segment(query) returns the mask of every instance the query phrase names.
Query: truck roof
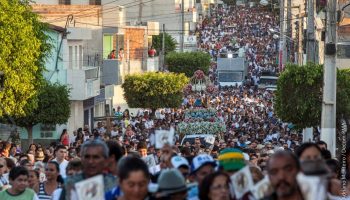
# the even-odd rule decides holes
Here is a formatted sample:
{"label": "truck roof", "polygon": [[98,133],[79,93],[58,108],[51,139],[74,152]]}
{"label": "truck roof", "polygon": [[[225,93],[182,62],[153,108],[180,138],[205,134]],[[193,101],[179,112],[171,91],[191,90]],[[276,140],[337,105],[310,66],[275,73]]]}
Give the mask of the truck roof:
{"label": "truck roof", "polygon": [[238,58],[218,58],[217,61],[217,70],[219,71],[223,70],[225,71],[238,70],[242,70],[242,72],[245,68],[245,58],[241,57],[236,57]]}

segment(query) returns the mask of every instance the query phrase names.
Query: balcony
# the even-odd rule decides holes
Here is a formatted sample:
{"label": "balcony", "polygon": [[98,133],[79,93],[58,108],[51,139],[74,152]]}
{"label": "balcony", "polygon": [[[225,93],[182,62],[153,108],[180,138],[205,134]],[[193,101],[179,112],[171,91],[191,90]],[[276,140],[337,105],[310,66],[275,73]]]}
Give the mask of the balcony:
{"label": "balcony", "polygon": [[99,67],[83,67],[80,69],[67,69],[67,83],[71,89],[70,94],[70,100],[85,100],[98,95],[99,93],[100,84],[99,71]]}
{"label": "balcony", "polygon": [[68,33],[67,35],[67,39],[70,40],[91,40],[92,38],[92,33],[91,29],[87,28],[80,28],[74,27],[70,27],[68,28],[67,29]]}
{"label": "balcony", "polygon": [[147,60],[147,72],[154,72],[159,71],[159,57],[157,56],[155,57],[148,57]]}
{"label": "balcony", "polygon": [[104,85],[116,85],[121,84],[120,69],[121,65],[119,61],[116,59],[104,59],[103,62],[101,70],[101,84]]}

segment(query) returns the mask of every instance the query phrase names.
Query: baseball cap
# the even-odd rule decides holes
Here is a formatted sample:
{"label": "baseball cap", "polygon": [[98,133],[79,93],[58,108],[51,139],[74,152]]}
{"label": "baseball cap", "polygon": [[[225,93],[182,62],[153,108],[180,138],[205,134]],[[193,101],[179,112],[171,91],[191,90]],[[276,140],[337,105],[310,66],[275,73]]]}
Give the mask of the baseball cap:
{"label": "baseball cap", "polygon": [[233,148],[226,148],[220,152],[220,154],[218,158],[220,165],[221,166],[223,167],[225,171],[239,170],[243,168],[246,164],[245,163],[245,158],[243,152],[237,149]]}
{"label": "baseball cap", "polygon": [[205,154],[200,154],[193,158],[191,168],[191,173],[194,173],[202,167],[209,164],[215,167],[217,165],[215,160],[214,160],[212,156]]}
{"label": "baseball cap", "polygon": [[181,156],[175,156],[171,158],[171,163],[174,168],[178,168],[182,166],[185,166],[189,168],[189,163],[186,158],[185,158]]}

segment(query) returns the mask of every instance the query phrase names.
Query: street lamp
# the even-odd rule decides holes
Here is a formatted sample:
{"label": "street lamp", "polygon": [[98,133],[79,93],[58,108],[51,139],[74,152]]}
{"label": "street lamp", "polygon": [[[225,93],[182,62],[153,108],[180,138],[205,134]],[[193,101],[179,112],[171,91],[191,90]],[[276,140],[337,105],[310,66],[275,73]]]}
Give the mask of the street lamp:
{"label": "street lamp", "polygon": [[275,30],[271,28],[268,30],[272,33],[274,33],[273,38],[275,39],[279,39],[280,37],[280,35],[288,39],[292,42],[295,43],[296,42],[295,39],[292,38],[286,35],[276,31],[277,30]]}
{"label": "street lamp", "polygon": [[281,59],[283,59],[283,55],[285,55],[287,49],[285,45],[286,43],[286,39],[287,39],[295,45],[296,45],[298,41],[284,34],[283,34],[272,28],[269,28],[269,32],[273,33],[274,34],[273,37],[275,39],[280,39],[280,61],[282,65],[286,64],[283,62],[286,61]]}

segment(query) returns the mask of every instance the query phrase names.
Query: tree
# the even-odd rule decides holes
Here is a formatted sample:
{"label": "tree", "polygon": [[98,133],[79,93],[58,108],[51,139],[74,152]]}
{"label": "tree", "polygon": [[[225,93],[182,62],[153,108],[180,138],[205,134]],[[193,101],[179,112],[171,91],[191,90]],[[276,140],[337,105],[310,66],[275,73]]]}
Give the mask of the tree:
{"label": "tree", "polygon": [[188,77],[192,77],[195,71],[197,70],[201,70],[206,74],[208,74],[210,64],[211,60],[210,55],[204,52],[186,52],[182,53],[174,52],[170,52],[166,57],[166,63],[168,67],[169,71],[177,73],[184,73]]}
{"label": "tree", "polygon": [[[48,124],[63,124],[67,122],[70,115],[70,111],[69,90],[66,85],[61,85],[57,83],[53,84],[48,82],[46,82],[40,90],[37,97],[33,97],[29,102],[28,107],[25,107],[25,116],[19,117],[14,117],[16,124],[26,129],[28,133],[28,138],[31,143],[33,139],[32,136],[32,130],[35,125],[39,123]],[[38,107],[32,111],[31,101],[36,101],[38,98]]]}
{"label": "tree", "polygon": [[[299,128],[311,127],[320,125],[321,120],[323,85],[323,66],[311,63],[304,66],[300,66],[292,64],[288,65],[285,70],[278,79],[278,84],[276,93],[275,104],[277,115],[284,121],[293,123]],[[350,117],[350,70],[338,70],[337,75],[337,120],[343,117],[348,118]]]}
{"label": "tree", "polygon": [[40,22],[37,15],[32,12],[28,1],[12,0],[2,0],[0,3],[0,51],[0,71],[4,71],[4,88],[0,92],[0,116],[7,115],[23,116],[25,113],[25,109],[30,109],[27,105],[30,100],[31,109],[37,107],[38,100],[35,98],[38,89],[43,83],[43,78],[42,73],[44,69],[45,58],[49,54],[51,46],[48,41],[49,37],[45,35],[46,25]]}
{"label": "tree", "polygon": [[188,78],[183,74],[166,73],[158,72],[147,72],[149,73],[129,75],[125,77],[125,82],[121,85],[124,90],[124,96],[129,106],[133,108],[149,108],[153,110],[152,115],[154,115],[156,109],[161,108],[175,108],[181,105],[182,100],[183,96],[183,89],[188,82]]}
{"label": "tree", "polygon": [[[176,45],[177,43],[175,39],[170,35],[167,33],[165,33],[165,55],[166,55],[170,52],[174,51],[176,49]],[[152,36],[152,44],[153,48],[155,48],[158,53],[162,51],[162,43],[163,33],[158,34],[160,35],[156,35]]]}

